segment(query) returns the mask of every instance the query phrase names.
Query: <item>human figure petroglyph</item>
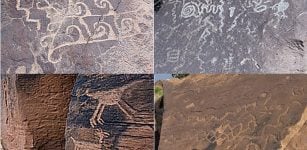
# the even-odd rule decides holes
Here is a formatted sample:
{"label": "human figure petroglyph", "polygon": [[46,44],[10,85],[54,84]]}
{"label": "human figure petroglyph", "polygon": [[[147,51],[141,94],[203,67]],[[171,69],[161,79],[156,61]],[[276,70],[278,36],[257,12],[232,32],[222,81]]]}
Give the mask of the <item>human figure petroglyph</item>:
{"label": "human figure petroglyph", "polygon": [[117,105],[121,111],[125,114],[128,119],[133,119],[133,115],[137,112],[123,100],[122,101],[122,96],[125,94],[132,94],[130,93],[124,93],[126,90],[137,84],[143,82],[141,81],[138,81],[131,83],[118,88],[105,91],[90,92],[88,88],[84,94],[94,99],[98,100],[98,104],[91,118],[90,119],[90,125],[94,128],[97,124],[98,123],[102,125],[104,124],[104,121],[102,117],[104,110],[105,106],[110,106]]}
{"label": "human figure petroglyph", "polygon": [[289,3],[284,0],[281,0],[280,2],[276,4],[271,7],[274,11],[275,10],[277,11],[273,14],[275,15],[282,19],[285,18],[287,18],[286,14],[285,13],[285,12],[288,8],[289,7]]}

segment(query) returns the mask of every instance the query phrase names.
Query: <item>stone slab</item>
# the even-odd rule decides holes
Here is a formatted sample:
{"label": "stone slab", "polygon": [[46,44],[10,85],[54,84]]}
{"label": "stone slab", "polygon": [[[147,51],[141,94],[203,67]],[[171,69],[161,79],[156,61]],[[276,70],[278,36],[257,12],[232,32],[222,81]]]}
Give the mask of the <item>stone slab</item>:
{"label": "stone slab", "polygon": [[149,150],[153,149],[154,141],[154,122],[153,79],[153,75],[79,75],[74,86],[72,94],[72,99],[69,108],[66,133],[66,150],[85,149],[91,150],[102,149],[121,149],[126,150],[130,149]]}
{"label": "stone slab", "polygon": [[307,71],[307,49],[306,45],[307,39],[307,0],[242,0],[238,1],[222,0],[155,0],[155,73],[240,73],[244,72],[251,73],[299,73]]}
{"label": "stone slab", "polygon": [[253,150],[282,149],[293,150],[306,149],[307,105],[307,96],[306,92],[307,86],[307,75],[191,75],[181,80],[174,79],[163,82],[164,100],[164,109],[159,149],[164,150],[176,149],[177,150],[212,150],[219,149],[228,150],[240,149]]}
{"label": "stone slab", "polygon": [[131,0],[129,1],[119,0],[27,0],[3,0],[1,4],[1,73],[86,73],[153,73],[153,10],[152,6],[153,2],[149,0]]}

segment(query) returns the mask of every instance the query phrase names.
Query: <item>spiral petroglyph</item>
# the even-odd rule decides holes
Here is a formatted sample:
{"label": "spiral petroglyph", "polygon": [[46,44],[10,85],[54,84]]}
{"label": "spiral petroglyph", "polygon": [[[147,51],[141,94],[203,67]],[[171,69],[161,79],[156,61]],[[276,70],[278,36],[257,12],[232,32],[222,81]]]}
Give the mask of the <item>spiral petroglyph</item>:
{"label": "spiral petroglyph", "polygon": [[[111,73],[118,72],[134,73],[139,72],[148,73],[152,71],[150,65],[153,60],[151,56],[153,42],[151,41],[152,37],[153,23],[153,10],[150,3],[140,0],[125,1],[115,0],[73,0],[55,1],[47,0],[29,1],[18,0],[3,2],[8,18],[2,22],[8,23],[2,27],[2,31],[8,31],[3,34],[2,43],[6,40],[10,40],[4,44],[4,51],[16,51],[11,49],[16,46],[14,49],[25,49],[27,55],[20,56],[16,55],[17,58],[12,59],[8,56],[3,56],[3,61],[5,65],[2,69],[3,73],[15,72],[16,68],[20,67],[18,60],[22,60],[27,59],[26,64],[26,72],[33,72],[41,70],[44,72],[57,72],[68,73],[93,72],[98,73],[104,71]],[[17,27],[11,23],[17,24],[22,27],[20,32],[29,32],[25,38],[31,41],[24,44],[20,43],[14,46],[14,39],[17,34]],[[108,62],[113,59],[108,56],[115,51],[120,51],[131,58],[128,63],[122,55],[116,56],[119,62],[114,64],[118,67],[110,66]],[[32,64],[39,64],[40,70],[32,68]],[[136,50],[140,52],[137,57],[131,56]],[[127,64],[133,68],[127,69],[120,66]],[[99,61],[94,65],[96,59],[99,59]],[[145,26],[148,30],[142,30]],[[128,43],[124,47],[122,43]],[[4,59],[11,59],[10,62]],[[138,63],[141,59],[143,63]],[[32,46],[33,49],[27,48]]]}
{"label": "spiral petroglyph", "polygon": [[[219,73],[223,72],[227,73],[248,72],[264,72],[277,73],[306,72],[306,47],[304,51],[291,49],[288,40],[295,39],[306,42],[306,37],[304,32],[307,28],[306,23],[306,19],[303,19],[306,13],[307,4],[302,0],[297,1],[291,0],[276,0],[272,1],[266,0],[247,0],[237,1],[215,0],[184,0],[182,1],[165,1],[155,16],[155,69],[157,73],[174,72],[194,72]],[[180,60],[176,64],[169,60],[169,53],[174,50],[180,50]],[[216,57],[216,61],[209,61]]]}
{"label": "spiral petroglyph", "polygon": [[199,7],[197,3],[191,2],[190,3],[186,3],[183,7],[181,12],[181,16],[184,18],[186,18],[193,17],[191,16],[197,17],[197,16],[199,13]]}

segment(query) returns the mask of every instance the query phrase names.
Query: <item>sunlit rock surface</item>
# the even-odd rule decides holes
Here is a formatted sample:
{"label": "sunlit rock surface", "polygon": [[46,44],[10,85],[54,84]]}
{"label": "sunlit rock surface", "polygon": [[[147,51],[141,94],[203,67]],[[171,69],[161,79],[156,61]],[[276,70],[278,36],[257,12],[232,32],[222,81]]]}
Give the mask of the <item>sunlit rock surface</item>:
{"label": "sunlit rock surface", "polygon": [[181,80],[174,79],[163,82],[164,100],[164,109],[162,126],[159,149],[164,150],[174,149],[179,150],[189,150],[240,149],[254,150],[275,149],[293,150],[306,149],[307,106],[307,97],[306,93],[307,85],[307,75],[191,75]]}

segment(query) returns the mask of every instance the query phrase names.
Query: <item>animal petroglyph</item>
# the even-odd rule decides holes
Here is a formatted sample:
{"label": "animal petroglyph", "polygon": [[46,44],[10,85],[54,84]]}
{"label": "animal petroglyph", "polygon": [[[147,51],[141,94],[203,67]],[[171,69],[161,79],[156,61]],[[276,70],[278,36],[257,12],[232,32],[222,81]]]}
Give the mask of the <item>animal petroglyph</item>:
{"label": "animal petroglyph", "polygon": [[91,118],[90,119],[90,123],[92,127],[95,127],[97,124],[98,123],[102,125],[103,125],[104,121],[102,117],[104,110],[105,107],[107,106],[111,106],[115,105],[118,106],[121,111],[125,114],[128,119],[133,119],[133,114],[135,114],[137,112],[123,100],[122,101],[122,96],[125,94],[130,94],[128,93],[124,93],[125,91],[138,83],[143,82],[141,81],[137,81],[130,84],[122,86],[122,87],[105,91],[90,92],[88,88],[84,94],[94,99],[98,100],[98,104]]}
{"label": "animal petroglyph", "polygon": [[72,100],[70,103],[65,133],[66,137],[66,149],[72,149],[69,147],[74,147],[81,150],[116,149],[152,149],[154,141],[154,126],[153,93],[153,75],[147,74],[95,74],[93,75],[78,75],[72,93]]}

